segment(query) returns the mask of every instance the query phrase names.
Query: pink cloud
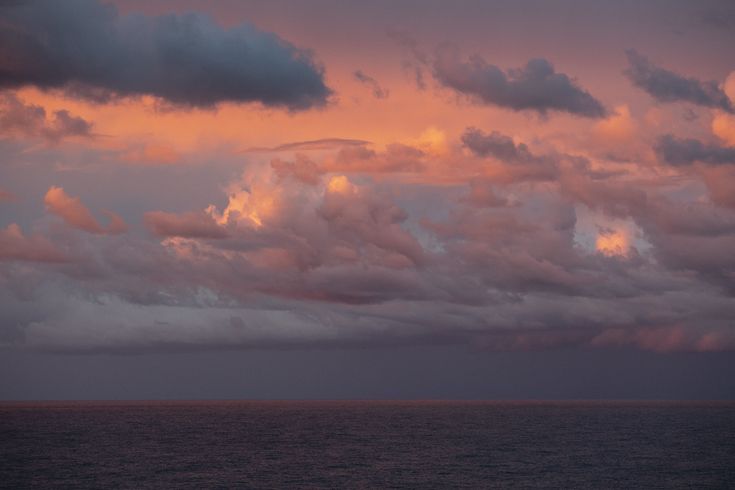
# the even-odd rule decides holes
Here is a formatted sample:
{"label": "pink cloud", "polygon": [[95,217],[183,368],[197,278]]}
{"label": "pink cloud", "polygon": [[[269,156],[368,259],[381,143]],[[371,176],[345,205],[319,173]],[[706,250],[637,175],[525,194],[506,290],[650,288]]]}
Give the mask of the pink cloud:
{"label": "pink cloud", "polygon": [[16,260],[34,262],[44,262],[57,263],[66,261],[68,259],[54,245],[45,238],[36,234],[29,236],[23,235],[21,228],[14,223],[9,225],[4,229],[0,229],[0,260]]}
{"label": "pink cloud", "polygon": [[47,192],[44,198],[45,205],[49,212],[58,216],[69,226],[84,231],[95,234],[119,234],[127,231],[127,226],[121,217],[109,211],[104,212],[109,218],[110,222],[107,227],[101,226],[84,205],[78,197],[72,197],[66,194],[62,187],[51,186]]}

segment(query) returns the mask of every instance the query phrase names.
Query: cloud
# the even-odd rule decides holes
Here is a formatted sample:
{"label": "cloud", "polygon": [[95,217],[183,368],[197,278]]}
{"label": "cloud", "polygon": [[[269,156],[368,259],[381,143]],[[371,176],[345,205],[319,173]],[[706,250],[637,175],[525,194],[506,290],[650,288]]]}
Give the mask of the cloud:
{"label": "cloud", "polygon": [[279,159],[275,159],[271,160],[270,165],[280,179],[291,177],[303,183],[311,185],[315,185],[319,183],[321,176],[324,172],[316,163],[305,156],[301,154],[297,154],[294,161],[287,161]]}
{"label": "cloud", "polygon": [[458,49],[452,46],[445,45],[437,49],[433,65],[433,76],[442,86],[450,88],[483,104],[494,105],[516,111],[532,110],[544,115],[550,111],[565,112],[583,117],[596,118],[604,117],[607,113],[603,104],[583,89],[571,78],[565,74],[556,72],[552,64],[544,59],[531,59],[524,67],[513,69],[505,72],[496,66],[488,63],[477,54],[466,60],[461,59]]}
{"label": "cloud", "polygon": [[57,142],[63,138],[76,136],[85,137],[91,136],[92,124],[81,117],[75,116],[66,110],[55,111],[53,119],[48,117],[45,109],[38,105],[26,104],[13,93],[5,92],[0,95],[0,133],[43,138],[51,142]]}
{"label": "cloud", "polygon": [[707,168],[701,169],[703,179],[708,189],[711,199],[720,205],[735,208],[735,194],[733,190],[735,187],[735,166],[725,165],[727,166],[712,166]]}
{"label": "cloud", "polygon": [[272,33],[264,32],[246,23],[227,30],[205,15],[195,14],[149,16],[141,14],[120,15],[114,6],[93,0],[72,0],[61,3],[50,0],[12,3],[0,7],[3,28],[0,32],[0,45],[12,46],[12,50],[5,50],[0,65],[0,87],[15,87],[32,85],[45,89],[64,89],[68,94],[102,102],[116,96],[152,95],[174,104],[207,107],[223,102],[258,102],[268,106],[279,106],[294,110],[323,106],[332,91],[324,83],[323,70],[308,52],[297,48]]}
{"label": "cloud", "polygon": [[369,141],[357,139],[333,138],[322,138],[322,139],[302,141],[290,142],[270,147],[256,147],[243,150],[243,152],[269,152],[292,151],[313,151],[327,150],[336,148],[356,146],[363,146],[369,144]]}
{"label": "cloud", "polygon": [[660,161],[673,166],[682,166],[691,165],[696,162],[701,162],[713,165],[735,164],[735,147],[726,147],[713,144],[705,144],[698,140],[689,138],[683,139],[669,134],[660,137],[656,143],[654,149]]}
{"label": "cloud", "polygon": [[702,81],[695,78],[688,78],[666,69],[657,67],[644,56],[630,48],[626,53],[630,66],[623,72],[633,84],[647,93],[660,102],[687,102],[706,107],[720,109],[729,113],[735,113],[735,108],[732,102],[715,81]]}
{"label": "cloud", "polygon": [[72,197],[66,194],[62,187],[51,186],[44,197],[44,202],[48,211],[60,217],[67,225],[80,230],[95,234],[119,234],[127,231],[127,226],[123,220],[117,215],[109,211],[104,211],[109,219],[109,223],[107,227],[101,226],[84,205],[78,197]]}
{"label": "cloud", "polygon": [[401,46],[408,49],[411,58],[402,60],[402,66],[405,71],[409,72],[419,90],[426,90],[426,84],[424,74],[424,68],[428,66],[429,60],[429,56],[419,48],[418,42],[412,36],[405,32],[393,29],[388,29],[386,33],[388,37]]}
{"label": "cloud", "polygon": [[622,105],[615,108],[614,112],[610,114],[606,119],[601,120],[595,124],[593,131],[602,140],[617,144],[633,140],[636,135],[637,125],[631,114],[628,105]]}
{"label": "cloud", "polygon": [[176,214],[157,211],[145,213],[144,219],[146,224],[152,232],[160,236],[167,237],[204,238],[216,239],[220,238],[224,238],[228,236],[226,229],[218,224],[211,216],[203,212],[190,212],[182,214]]}
{"label": "cloud", "polygon": [[724,114],[716,114],[712,120],[711,126],[713,134],[725,142],[730,145],[735,145],[735,116]]}
{"label": "cloud", "polygon": [[516,144],[511,137],[502,134],[496,131],[486,133],[479,129],[470,126],[463,133],[461,137],[462,144],[478,157],[491,157],[507,165],[505,169],[505,175],[497,176],[510,180],[549,180],[557,177],[559,171],[556,159],[548,155],[536,155],[531,152],[525,143]]}
{"label": "cloud", "polygon": [[372,77],[366,74],[361,70],[356,70],[354,73],[354,77],[359,81],[369,87],[372,91],[374,97],[378,99],[383,99],[388,98],[389,94],[388,90],[381,87],[379,83]]}
{"label": "cloud", "polygon": [[[0,269],[0,331],[10,325],[24,348],[71,352],[120,352],[305,345],[382,345],[451,342],[491,350],[527,350],[569,348],[615,348],[672,351],[732,350],[735,279],[735,212],[688,193],[702,191],[697,172],[685,173],[687,187],[671,189],[650,180],[639,166],[632,172],[606,172],[598,163],[553,150],[543,152],[502,133],[467,128],[459,141],[450,141],[442,152],[398,143],[379,149],[362,145],[349,146],[328,154],[269,159],[249,158],[241,177],[222,186],[224,203],[181,213],[150,211],[143,218],[151,233],[130,233],[98,239],[86,233],[72,233],[41,218],[36,227],[55,250],[75,251],[69,260],[57,266],[20,258],[35,236],[4,232],[14,237]],[[72,226],[103,229],[85,206],[59,188],[54,188],[56,212]],[[171,185],[169,169],[153,169],[159,172],[160,186]],[[166,201],[171,207],[192,205],[187,193],[177,201]],[[692,169],[723,170],[733,166],[701,165]],[[400,168],[412,174],[388,174]],[[586,225],[593,233],[583,236]]]}
{"label": "cloud", "polygon": [[20,228],[17,224],[10,224],[4,229],[0,229],[0,261],[17,260],[21,261],[59,263],[67,260],[64,254],[57,249],[54,245],[45,238],[40,235],[25,236]]}
{"label": "cloud", "polygon": [[479,179],[473,179],[470,183],[470,191],[468,195],[462,198],[462,201],[473,206],[484,207],[496,207],[508,205],[508,199],[497,194],[491,183],[483,181]]}
{"label": "cloud", "polygon": [[496,131],[487,134],[477,128],[471,127],[465,130],[461,137],[462,143],[474,153],[479,156],[484,157],[491,156],[500,160],[515,163],[532,163],[539,159],[531,153],[526,145],[522,143],[516,144],[513,139]]}
{"label": "cloud", "polygon": [[339,150],[334,158],[325,162],[324,167],[328,170],[338,172],[392,173],[407,172],[419,172],[426,168],[427,153],[413,146],[400,143],[389,143],[383,151],[377,151],[364,146],[346,147]]}

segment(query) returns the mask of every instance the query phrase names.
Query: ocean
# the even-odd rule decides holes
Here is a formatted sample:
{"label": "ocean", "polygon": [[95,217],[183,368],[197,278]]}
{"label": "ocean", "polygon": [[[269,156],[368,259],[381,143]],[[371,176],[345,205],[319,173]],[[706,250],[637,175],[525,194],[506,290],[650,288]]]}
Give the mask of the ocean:
{"label": "ocean", "polygon": [[49,402],[0,404],[0,487],[13,489],[34,488],[422,488],[735,488],[735,403],[629,402],[594,402],[284,401],[153,402]]}

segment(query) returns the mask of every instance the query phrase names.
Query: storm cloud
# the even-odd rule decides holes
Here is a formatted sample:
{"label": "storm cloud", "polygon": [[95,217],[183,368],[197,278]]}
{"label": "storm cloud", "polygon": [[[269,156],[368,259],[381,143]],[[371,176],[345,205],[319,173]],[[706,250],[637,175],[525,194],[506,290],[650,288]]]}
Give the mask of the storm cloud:
{"label": "storm cloud", "polygon": [[122,96],[152,95],[174,104],[205,107],[224,102],[259,102],[267,106],[279,106],[294,110],[323,106],[332,91],[324,83],[323,70],[309,52],[295,47],[275,34],[261,31],[246,23],[226,30],[205,15],[195,13],[148,16],[140,14],[121,15],[114,6],[91,0],[73,0],[66,2],[40,1],[14,2],[0,7],[0,87],[12,88],[30,85],[46,89],[63,89],[69,94],[100,101]]}
{"label": "storm cloud", "polygon": [[643,90],[660,102],[686,102],[705,107],[720,109],[730,113],[735,113],[735,108],[728,97],[715,81],[704,81],[681,75],[669,70],[656,66],[646,57],[632,49],[625,51],[630,65],[624,73],[635,86]]}
{"label": "storm cloud", "polygon": [[578,85],[576,81],[563,73],[556,72],[552,63],[543,58],[533,59],[527,62],[525,66],[505,71],[498,67],[488,63],[478,54],[463,60],[457,48],[445,44],[437,49],[433,65],[434,78],[443,86],[447,87],[487,105],[494,105],[516,111],[531,110],[545,115],[548,111],[564,112],[583,117],[602,118],[608,113],[603,104]]}

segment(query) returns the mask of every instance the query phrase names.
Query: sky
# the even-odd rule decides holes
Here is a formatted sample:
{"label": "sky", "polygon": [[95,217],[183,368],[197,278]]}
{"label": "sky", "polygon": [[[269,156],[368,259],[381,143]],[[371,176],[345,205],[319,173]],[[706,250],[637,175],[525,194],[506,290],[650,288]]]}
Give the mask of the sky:
{"label": "sky", "polygon": [[735,5],[725,1],[392,1],[14,0],[0,4],[0,399],[289,398],[422,398],[517,399],[642,398],[735,399],[735,277]]}

